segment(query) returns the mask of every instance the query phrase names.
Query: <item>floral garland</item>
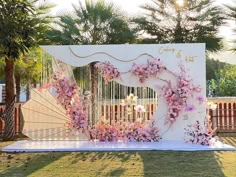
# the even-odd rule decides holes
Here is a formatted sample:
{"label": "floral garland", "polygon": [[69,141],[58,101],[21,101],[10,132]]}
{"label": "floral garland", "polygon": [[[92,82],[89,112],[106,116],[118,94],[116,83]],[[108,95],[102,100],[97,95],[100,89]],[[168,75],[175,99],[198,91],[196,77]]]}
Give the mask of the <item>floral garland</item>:
{"label": "floral garland", "polygon": [[54,72],[54,73],[51,78],[51,82],[53,87],[56,88],[56,91],[58,103],[60,103],[66,110],[68,106],[71,105],[71,101],[75,94],[76,94],[76,90],[78,89],[77,84],[73,83],[68,79],[70,78],[63,77],[61,72]]}
{"label": "floral garland", "polygon": [[192,79],[191,79],[186,75],[186,71],[183,65],[179,64],[181,71],[177,78],[178,80],[175,89],[172,85],[170,81],[169,81],[167,86],[162,87],[163,95],[168,105],[168,111],[166,119],[166,123],[170,123],[171,124],[176,121],[179,116],[181,111],[184,111],[189,112],[194,110],[195,106],[192,104],[187,104],[188,99],[193,96],[194,93],[198,93],[202,91],[201,90],[200,86],[196,86],[192,83]]}
{"label": "floral garland", "polygon": [[154,77],[158,75],[157,74],[161,73],[162,71],[166,69],[160,61],[160,59],[156,59],[156,58],[152,60],[154,61],[147,60],[147,64],[138,65],[135,63],[134,62],[132,66],[131,73],[132,73],[140,79],[138,80],[142,83],[144,83],[144,81],[150,77]]}
{"label": "floral garland", "polygon": [[[140,83],[144,83],[147,78],[152,77],[156,77],[164,71],[166,71],[172,74],[177,77],[177,85],[175,86],[172,85],[171,81],[167,81],[163,80],[168,84],[162,88],[162,93],[163,94],[159,95],[164,97],[168,105],[168,111],[166,119],[166,124],[173,124],[177,119],[182,111],[193,111],[196,107],[192,104],[188,104],[187,102],[189,98],[194,96],[194,93],[202,92],[200,86],[195,86],[192,81],[187,74],[186,70],[183,65],[184,64],[179,63],[180,73],[177,75],[169,71],[162,63],[159,59],[155,58],[151,61],[147,59],[147,64],[138,65],[134,62],[131,69],[130,72],[139,78]],[[108,62],[100,63],[100,61],[97,65],[101,74],[107,82],[111,81],[113,79],[120,77],[121,73],[120,74],[117,68],[116,68]]]}
{"label": "floral garland", "polygon": [[150,122],[152,123],[148,122],[145,123],[135,122],[129,125],[124,128],[125,132],[124,130],[125,137],[126,137],[128,141],[146,142],[155,142],[160,140],[159,129],[156,127],[154,127],[154,121]]}
{"label": "floral garland", "polygon": [[88,125],[88,109],[87,111],[88,104],[88,100],[87,96],[84,96],[79,88],[76,83],[71,83],[71,81],[67,78],[63,76],[61,72],[55,72],[52,78],[51,79],[52,85],[56,90],[57,98],[58,102],[66,109],[67,116],[68,114],[71,120],[67,123],[67,127],[70,129],[78,129],[83,128],[81,129],[86,129]]}

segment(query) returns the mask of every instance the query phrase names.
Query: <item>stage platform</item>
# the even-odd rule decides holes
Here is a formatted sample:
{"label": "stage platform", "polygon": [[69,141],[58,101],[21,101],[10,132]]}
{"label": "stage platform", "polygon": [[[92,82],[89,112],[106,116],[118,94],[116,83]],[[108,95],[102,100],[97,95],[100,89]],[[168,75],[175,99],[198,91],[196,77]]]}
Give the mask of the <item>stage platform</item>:
{"label": "stage platform", "polygon": [[35,141],[25,140],[23,141],[18,141],[2,149],[3,152],[74,152],[97,151],[236,151],[235,147],[219,142],[214,145],[216,146],[205,146],[193,144],[188,144],[181,141],[172,141],[162,140],[159,142],[108,142],[76,141]]}

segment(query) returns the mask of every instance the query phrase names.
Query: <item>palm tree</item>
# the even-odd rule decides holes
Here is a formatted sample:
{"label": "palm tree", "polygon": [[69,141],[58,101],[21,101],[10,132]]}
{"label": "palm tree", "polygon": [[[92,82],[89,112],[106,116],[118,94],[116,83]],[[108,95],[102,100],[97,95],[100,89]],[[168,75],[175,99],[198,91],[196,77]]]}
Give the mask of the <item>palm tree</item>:
{"label": "palm tree", "polygon": [[46,18],[42,19],[38,13],[42,11],[37,11],[37,9],[34,5],[39,1],[37,0],[0,0],[0,60],[2,57],[5,61],[5,69],[6,91],[6,113],[2,120],[5,122],[5,128],[3,136],[3,140],[13,140],[15,135],[14,126],[14,105],[15,99],[14,80],[14,76],[15,60],[19,59],[20,55],[27,53],[30,47],[37,45],[37,41],[40,35],[38,29],[45,29],[44,23]]}
{"label": "palm tree", "polygon": [[147,43],[193,43],[197,42],[202,43],[206,43],[207,50],[212,51],[216,51],[221,49],[221,38],[217,36],[218,27],[224,23],[224,18],[220,11],[222,11],[220,8],[213,5],[214,0],[152,0],[152,3],[145,5],[141,7],[146,13],[142,16],[138,18],[134,19],[138,26],[139,31],[149,37],[144,37],[142,42]]}
{"label": "palm tree", "polygon": [[[115,5],[111,3],[107,3],[103,0],[99,0],[95,2],[92,0],[85,0],[85,6],[83,6],[80,1],[79,6],[73,5],[74,10],[74,14],[69,15],[69,14],[59,17],[59,21],[57,22],[58,28],[54,28],[49,34],[48,32],[48,37],[56,44],[68,45],[79,44],[117,44],[130,43],[134,42],[135,38],[135,34],[129,26],[129,19],[124,15],[126,14],[118,9]],[[98,73],[95,67],[95,63],[90,63],[90,69],[91,85],[90,83],[91,98],[92,122],[93,124],[95,120],[95,108],[96,110],[95,102],[97,95],[97,77]]]}
{"label": "palm tree", "polygon": [[54,28],[48,35],[49,39],[53,40],[55,44],[61,44],[65,45],[72,44],[115,44],[130,43],[134,42],[135,37],[134,32],[130,29],[129,24],[129,20],[126,16],[125,12],[122,11],[112,3],[107,3],[103,0],[99,0],[95,2],[92,0],[85,0],[85,7],[79,1],[79,6],[73,5],[74,10],[74,14],[70,14],[64,15],[59,17],[59,21],[56,22],[59,28]]}

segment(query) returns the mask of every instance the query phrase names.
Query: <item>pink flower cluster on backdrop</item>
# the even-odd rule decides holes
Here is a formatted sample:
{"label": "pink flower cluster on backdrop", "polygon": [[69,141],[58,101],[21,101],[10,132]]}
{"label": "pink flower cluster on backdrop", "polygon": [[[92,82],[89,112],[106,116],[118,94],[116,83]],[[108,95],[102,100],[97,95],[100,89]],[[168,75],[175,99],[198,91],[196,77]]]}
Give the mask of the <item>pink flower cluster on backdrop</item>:
{"label": "pink flower cluster on backdrop", "polygon": [[71,103],[72,99],[76,93],[76,91],[78,87],[76,83],[71,83],[70,79],[63,76],[61,72],[54,72],[51,78],[51,82],[53,87],[56,88],[57,99],[60,104],[66,109],[71,105]]}
{"label": "pink flower cluster on backdrop", "polygon": [[192,79],[188,76],[186,71],[183,65],[179,64],[180,69],[181,71],[179,75],[177,75],[177,85],[173,86],[171,82],[169,80],[167,85],[162,88],[162,95],[165,99],[168,105],[168,111],[166,119],[166,123],[170,123],[171,124],[176,121],[182,111],[190,112],[195,110],[195,108],[194,104],[188,103],[189,98],[193,98],[195,93],[199,93],[202,91],[201,90],[200,86],[195,86],[192,81]]}
{"label": "pink flower cluster on backdrop", "polygon": [[166,69],[160,61],[160,59],[156,59],[156,58],[152,60],[154,61],[147,60],[147,64],[138,65],[135,63],[134,62],[131,69],[131,73],[132,73],[140,79],[138,80],[142,83],[147,79],[150,77],[155,77],[164,70]]}
{"label": "pink flower cluster on backdrop", "polygon": [[196,123],[193,125],[189,125],[188,128],[185,128],[185,139],[184,137],[185,142],[193,144],[208,145],[206,146],[213,145],[213,144],[215,140],[214,139],[213,140],[215,131],[208,131],[210,130],[206,127],[204,127],[200,126],[199,122],[197,120]]}
{"label": "pink flower cluster on backdrop", "polygon": [[[215,135],[217,128],[212,129],[212,123],[208,114],[209,110],[214,110],[217,108],[217,104],[211,102],[207,102],[206,109],[207,107],[207,120],[204,125],[205,126],[200,126],[200,125],[199,121],[196,121],[196,123],[192,125],[190,125],[186,128],[185,129],[185,136],[184,138],[185,142],[194,144],[207,145],[214,145],[218,140],[216,136]],[[197,97],[202,99],[199,99],[200,103],[202,103],[206,100],[201,98],[203,97]]]}
{"label": "pink flower cluster on backdrop", "polygon": [[120,73],[117,68],[116,68],[108,61],[104,61],[106,62],[100,62],[96,63],[96,68],[97,66],[98,70],[103,77],[106,83],[111,81],[111,80],[119,77],[120,75]]}
{"label": "pink flower cluster on backdrop", "polygon": [[149,123],[151,122],[142,123],[138,122],[121,124],[115,124],[111,125],[102,121],[99,121],[93,128],[89,129],[90,139],[92,140],[107,141],[105,142],[114,141],[121,141],[125,142],[127,141],[131,142],[135,141],[136,142],[154,142],[159,141],[160,137],[159,133],[159,129],[156,127],[154,127],[154,122]]}
{"label": "pink flower cluster on backdrop", "polygon": [[60,104],[66,109],[66,111],[70,118],[70,120],[67,124],[68,128],[73,129],[77,129],[81,128],[86,129],[88,125],[88,113],[87,109],[88,105],[88,98],[83,95],[80,89],[77,85],[76,83],[72,83],[69,79],[69,78],[64,77],[61,72],[55,72],[52,77],[51,82],[52,82],[52,86],[56,89],[57,99]]}

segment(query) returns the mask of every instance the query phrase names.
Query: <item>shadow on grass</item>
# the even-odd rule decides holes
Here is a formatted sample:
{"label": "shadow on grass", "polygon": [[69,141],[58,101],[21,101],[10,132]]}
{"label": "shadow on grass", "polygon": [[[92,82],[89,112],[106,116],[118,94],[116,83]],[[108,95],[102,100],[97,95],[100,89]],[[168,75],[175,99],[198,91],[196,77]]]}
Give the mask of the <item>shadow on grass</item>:
{"label": "shadow on grass", "polygon": [[125,168],[119,167],[115,169],[108,173],[110,174],[107,175],[112,176],[123,176],[123,175],[126,170]]}
{"label": "shadow on grass", "polygon": [[110,177],[129,176],[161,177],[205,177],[203,176],[212,177],[223,177],[225,176],[221,169],[220,165],[217,161],[217,156],[213,151],[195,152],[189,152],[167,151],[140,151],[136,152],[134,151],[132,152],[91,152],[75,153],[74,160],[72,163],[76,163],[79,161],[88,161],[92,163],[105,163],[102,165],[97,166],[96,172],[96,176],[112,176]]}
{"label": "shadow on grass", "polygon": [[[60,174],[63,175],[73,176],[73,174],[79,174],[82,176],[107,176],[111,177],[130,176],[159,177],[205,177],[203,176],[212,177],[223,177],[225,176],[221,169],[220,165],[217,161],[217,157],[214,152],[187,152],[165,151],[141,151],[137,152],[86,152],[76,153],[78,152],[70,153],[37,153],[33,155],[31,154],[32,159],[27,159],[27,153],[23,159],[21,153],[21,162],[18,166],[14,164],[0,173],[0,176],[5,177],[22,177],[29,176],[35,172],[41,171],[39,174],[52,175]],[[58,160],[62,162],[59,163],[66,163],[68,169],[60,169],[60,167],[50,166],[51,171],[43,168]],[[65,156],[67,158],[61,158]]]}
{"label": "shadow on grass", "polygon": [[114,160],[118,160],[122,162],[125,162],[130,159],[130,155],[134,153],[132,152],[82,152],[80,153],[79,153],[75,155],[76,161],[73,162],[75,162],[79,160],[85,160],[90,159],[91,161],[102,160],[108,160],[112,161]]}
{"label": "shadow on grass", "polygon": [[225,176],[220,167],[215,156],[214,152],[184,152],[162,151],[157,151],[159,152],[151,151],[147,152],[138,152],[143,161],[144,169],[144,177],[155,177],[159,176],[164,177],[173,177],[171,176],[178,177],[178,176],[185,177],[205,177],[203,176],[212,177],[223,177]]}
{"label": "shadow on grass", "polygon": [[[171,151],[151,151],[145,152],[138,152],[138,153],[143,161],[144,175],[146,177],[155,177],[159,176],[164,177],[173,177],[171,176],[178,177],[178,176],[185,177],[206,177],[204,176],[210,177],[214,177],[235,176],[235,167],[236,163],[235,159],[236,155],[234,151],[216,151],[218,152],[210,151],[183,152]],[[234,136],[229,137],[230,136],[221,138],[221,141],[225,143],[236,147],[236,137]]]}
{"label": "shadow on grass", "polygon": [[[24,177],[28,176],[37,171],[45,167],[51,163],[55,161],[68,154],[70,153],[2,153],[1,155],[0,153],[2,164],[8,167],[3,170],[0,167],[0,176],[3,177]],[[13,157],[10,160],[9,157]]]}
{"label": "shadow on grass", "polygon": [[[84,152],[62,153],[42,153],[28,154],[26,153],[17,155],[13,153],[14,159],[6,160],[4,165],[8,165],[8,161],[11,161],[10,167],[0,167],[0,177],[23,177],[32,175],[51,176],[83,176],[87,177],[90,176],[107,176],[111,177],[130,176],[159,177],[225,177],[224,173],[228,176],[235,176],[234,170],[235,162],[235,154],[232,152],[223,152],[203,151],[199,152],[157,151],[133,151],[129,152]],[[231,145],[235,145],[236,138],[225,138],[225,141],[230,142]],[[20,157],[17,164],[12,163],[17,161],[17,157]],[[10,154],[5,154],[4,159],[10,159],[6,157]],[[226,173],[225,173],[227,169],[230,170]],[[0,165],[4,161],[1,160]]]}
{"label": "shadow on grass", "polygon": [[89,162],[90,164],[91,162],[91,168],[96,168],[95,172],[95,176],[104,176],[115,177],[124,176],[128,169],[127,165],[132,158],[130,157],[136,153],[134,152],[82,152],[80,153],[73,153],[74,155],[73,159],[70,164],[75,164],[81,162],[85,164]]}

